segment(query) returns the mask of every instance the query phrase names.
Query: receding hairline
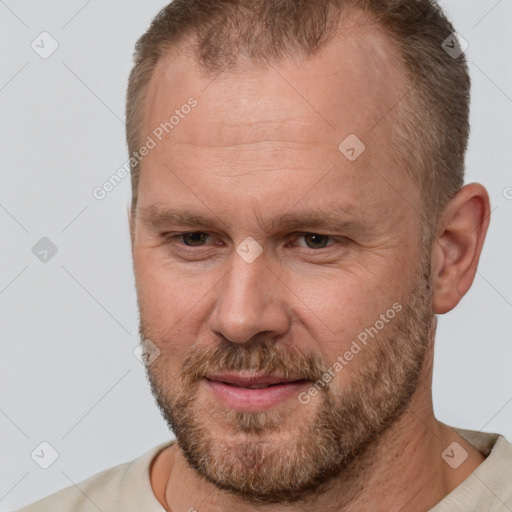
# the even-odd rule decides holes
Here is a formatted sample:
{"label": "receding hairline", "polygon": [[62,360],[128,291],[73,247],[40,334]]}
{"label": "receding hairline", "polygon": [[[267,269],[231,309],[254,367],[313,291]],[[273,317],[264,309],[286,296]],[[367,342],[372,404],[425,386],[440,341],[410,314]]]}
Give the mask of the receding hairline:
{"label": "receding hairline", "polygon": [[[154,111],[152,103],[155,99],[156,89],[169,72],[170,80],[174,79],[173,73],[197,73],[205,83],[197,91],[201,92],[217,80],[230,79],[240,76],[252,76],[257,77],[260,73],[275,69],[273,62],[278,66],[287,63],[302,65],[320,58],[326,60],[326,66],[331,65],[334,70],[339,67],[337,62],[328,63],[341,46],[347,44],[354,45],[363,39],[358,34],[363,33],[373,39],[368,43],[373,48],[368,57],[377,61],[371,72],[381,66],[381,71],[376,71],[379,75],[385,72],[385,85],[392,83],[393,92],[396,92],[396,97],[390,101],[389,112],[410,87],[411,82],[407,74],[407,69],[401,60],[396,47],[386,31],[374,21],[368,23],[366,18],[361,15],[341,20],[336,30],[331,30],[330,35],[314,54],[300,55],[288,51],[272,62],[266,59],[259,61],[241,55],[228,69],[220,70],[212,69],[202,64],[197,56],[197,34],[189,34],[180,41],[168,47],[155,64],[143,95],[141,95],[139,105],[142,114],[139,119],[140,130],[151,131],[156,120],[149,119]],[[376,125],[385,120],[393,124],[393,117],[388,111]],[[372,131],[375,126],[370,125],[359,134]],[[182,61],[175,70],[172,65],[178,59]],[[167,96],[172,97],[172,91],[164,90]],[[176,99],[176,105],[186,97],[181,97]],[[294,86],[300,90],[300,82]],[[145,137],[141,132],[141,144]],[[293,85],[290,85],[290,94],[292,94]],[[324,54],[331,47],[330,54]]]}
{"label": "receding hairline", "polygon": [[381,37],[386,46],[385,50],[394,62],[403,86],[411,83],[409,70],[401,58],[399,46],[394,39],[371,13],[352,1],[338,12],[330,12],[330,22],[327,26],[324,35],[318,45],[306,51],[300,48],[288,47],[280,48],[279,55],[275,56],[265,54],[247,55],[243,48],[240,53],[233,52],[234,58],[225,62],[203,61],[198,47],[202,34],[196,28],[191,27],[171,43],[166,44],[158,58],[152,66],[151,72],[145,81],[146,85],[143,93],[139,96],[138,107],[145,111],[149,87],[155,76],[155,72],[164,61],[176,57],[182,57],[197,65],[197,69],[206,79],[214,80],[222,74],[244,74],[268,70],[271,64],[280,64],[287,60],[299,63],[313,59],[327,47],[337,41],[349,40],[354,33],[367,32],[372,32]]}

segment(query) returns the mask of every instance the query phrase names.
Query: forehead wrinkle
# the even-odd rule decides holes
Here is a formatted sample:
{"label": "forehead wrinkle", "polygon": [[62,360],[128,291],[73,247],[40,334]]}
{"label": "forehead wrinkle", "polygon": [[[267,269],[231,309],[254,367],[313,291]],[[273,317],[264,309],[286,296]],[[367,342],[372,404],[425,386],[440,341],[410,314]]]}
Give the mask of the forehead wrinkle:
{"label": "forehead wrinkle", "polygon": [[169,153],[166,157],[173,168],[192,172],[202,169],[208,169],[208,174],[212,176],[227,177],[240,177],[260,173],[264,174],[278,172],[311,171],[316,172],[339,162],[341,156],[337,144],[325,142],[313,142],[309,143],[285,141],[266,141],[233,143],[225,145],[210,145],[194,143],[175,143],[168,146]]}
{"label": "forehead wrinkle", "polygon": [[[292,153],[311,152],[312,148],[325,152],[331,152],[334,154],[338,152],[338,147],[337,138],[330,141],[321,141],[305,140],[301,141],[293,140],[272,139],[264,138],[260,140],[254,140],[254,132],[250,135],[253,140],[240,142],[233,142],[222,144],[218,143],[212,144],[193,142],[174,141],[170,140],[166,148],[175,151],[193,149],[199,151],[203,150],[207,153],[215,154],[215,150],[230,150],[239,151],[245,149],[252,153],[252,151],[263,152],[286,151]],[[237,135],[240,136],[240,131]],[[268,138],[268,135],[263,136]]]}

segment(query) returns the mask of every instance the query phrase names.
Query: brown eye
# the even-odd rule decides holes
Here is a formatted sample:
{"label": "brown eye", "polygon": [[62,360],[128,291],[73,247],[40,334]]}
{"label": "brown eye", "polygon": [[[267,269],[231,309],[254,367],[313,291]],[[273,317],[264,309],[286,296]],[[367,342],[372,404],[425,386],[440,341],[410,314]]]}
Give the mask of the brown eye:
{"label": "brown eye", "polygon": [[[186,245],[194,247],[200,246],[203,244],[200,242],[205,242],[208,237],[209,236],[205,233],[199,232],[193,232],[189,233],[185,233],[181,235],[180,236],[185,244]],[[192,242],[189,245],[188,241]]]}
{"label": "brown eye", "polygon": [[309,248],[316,249],[320,249],[325,248],[330,236],[313,233],[306,233],[301,236],[303,236],[305,241]]}

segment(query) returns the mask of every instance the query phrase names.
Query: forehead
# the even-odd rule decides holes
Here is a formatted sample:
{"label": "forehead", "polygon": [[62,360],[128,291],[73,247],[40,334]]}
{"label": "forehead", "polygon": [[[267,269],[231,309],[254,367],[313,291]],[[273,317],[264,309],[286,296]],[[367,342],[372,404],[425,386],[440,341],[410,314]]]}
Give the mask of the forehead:
{"label": "forehead", "polygon": [[[295,141],[312,141],[317,131],[321,141],[337,141],[341,136],[353,133],[369,138],[387,128],[388,114],[402,97],[407,89],[401,65],[389,40],[380,30],[353,22],[349,25],[339,27],[333,39],[312,57],[285,57],[279,63],[271,62],[261,67],[242,58],[236,69],[213,74],[206,72],[189,51],[185,52],[179,48],[164,55],[157,65],[150,82],[144,108],[145,130],[150,132],[164,120],[189,97],[194,96],[199,102],[195,118],[201,117],[201,122],[187,121],[169,137],[174,142],[187,142],[191,139],[187,129],[191,124],[194,140],[198,143],[229,143],[231,139],[253,142],[255,132],[268,135],[269,131],[281,128]],[[304,123],[308,123],[311,133],[304,130]]]}
{"label": "forehead", "polygon": [[[257,188],[266,189],[273,183],[277,187],[285,185],[298,196],[329,169],[336,167],[340,178],[332,181],[331,193],[341,182],[352,196],[366,194],[374,203],[381,200],[378,196],[382,191],[382,176],[398,176],[391,146],[391,115],[408,90],[401,65],[389,40],[379,30],[353,24],[339,29],[335,37],[315,55],[307,59],[289,57],[260,68],[249,62],[241,62],[237,68],[214,75],[206,72],[191,54],[177,49],[164,55],[157,65],[149,85],[144,108],[143,137],[150,136],[175,113],[175,122],[142,163],[139,193],[139,200],[165,202],[183,176],[191,177],[196,189],[218,189],[219,193],[236,193],[233,181],[218,178],[248,178],[243,181],[244,191],[256,195]],[[359,139],[365,146],[364,154],[354,162],[344,157],[338,147],[348,137],[352,141]],[[197,102],[193,109],[180,109],[190,98]],[[409,195],[411,190],[387,191],[388,194]],[[163,186],[163,179],[175,182],[168,189]],[[402,179],[398,187],[408,187]],[[279,199],[278,193],[272,198]]]}

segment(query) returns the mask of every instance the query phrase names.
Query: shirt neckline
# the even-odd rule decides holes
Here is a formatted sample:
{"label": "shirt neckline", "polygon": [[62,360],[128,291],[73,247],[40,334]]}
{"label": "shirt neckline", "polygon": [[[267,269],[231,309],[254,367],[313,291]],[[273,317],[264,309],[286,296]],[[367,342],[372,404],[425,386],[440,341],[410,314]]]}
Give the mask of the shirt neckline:
{"label": "shirt neckline", "polygon": [[[482,473],[486,473],[497,457],[498,450],[508,444],[505,438],[500,434],[469,430],[451,426],[450,427],[484,455],[485,459],[467,478],[447,495],[431,510],[434,512],[451,500],[455,500],[462,495],[473,495],[478,492],[472,483],[475,477],[480,478]],[[140,486],[140,493],[134,494],[141,497],[136,504],[132,499],[130,505],[134,510],[143,509],[147,512],[160,512],[165,511],[153,492],[150,477],[150,469],[152,462],[160,452],[176,443],[176,438],[155,446],[130,464],[130,472],[135,476],[129,486]],[[142,480],[137,476],[142,473],[146,476]]]}

